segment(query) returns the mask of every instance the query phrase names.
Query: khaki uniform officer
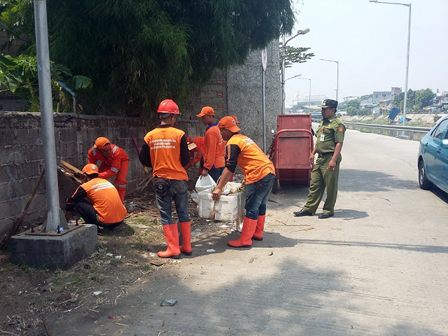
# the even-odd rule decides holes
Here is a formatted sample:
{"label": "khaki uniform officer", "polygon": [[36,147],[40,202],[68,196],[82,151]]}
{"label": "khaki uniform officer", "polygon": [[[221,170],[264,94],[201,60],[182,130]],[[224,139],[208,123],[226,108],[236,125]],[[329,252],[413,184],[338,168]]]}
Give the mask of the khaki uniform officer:
{"label": "khaki uniform officer", "polygon": [[307,216],[311,216],[316,212],[326,187],[327,197],[323,207],[323,213],[317,217],[323,219],[334,216],[334,207],[337,197],[339,169],[340,163],[342,159],[341,152],[342,147],[346,130],[345,126],[339,118],[335,116],[338,102],[330,99],[325,99],[321,107],[323,118],[318,128],[316,135],[316,144],[310,157],[310,161],[313,165],[315,153],[318,155],[314,168],[311,174],[311,184],[306,203],[302,210],[294,213],[295,217]]}

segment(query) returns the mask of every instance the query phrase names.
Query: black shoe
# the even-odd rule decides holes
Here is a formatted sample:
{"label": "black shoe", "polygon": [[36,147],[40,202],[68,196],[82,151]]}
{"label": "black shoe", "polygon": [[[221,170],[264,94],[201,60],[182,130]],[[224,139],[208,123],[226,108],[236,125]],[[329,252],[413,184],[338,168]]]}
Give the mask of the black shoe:
{"label": "black shoe", "polygon": [[319,215],[318,218],[321,219],[326,219],[334,216],[334,214],[323,213]]}
{"label": "black shoe", "polygon": [[297,211],[299,212],[294,212],[294,216],[296,217],[309,216],[313,216],[313,214],[307,211],[302,209],[303,210]]}

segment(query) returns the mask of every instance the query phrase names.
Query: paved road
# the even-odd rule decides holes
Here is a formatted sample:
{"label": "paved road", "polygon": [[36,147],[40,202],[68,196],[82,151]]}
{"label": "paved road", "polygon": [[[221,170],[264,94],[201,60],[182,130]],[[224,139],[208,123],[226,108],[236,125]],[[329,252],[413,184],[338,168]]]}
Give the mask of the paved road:
{"label": "paved road", "polygon": [[[448,196],[440,192],[428,192],[418,188],[416,158],[419,143],[349,130],[344,145],[339,197],[334,219],[319,220],[317,216],[297,219],[291,213],[304,203],[308,188],[284,188],[270,198],[265,241],[255,243],[251,250],[235,250],[226,248],[227,237],[219,235],[199,238],[194,244],[194,257],[159,272],[156,281],[138,286],[94,323],[96,316],[69,325],[57,324],[50,326],[56,335],[340,335],[448,335]],[[127,315],[126,326],[112,325],[106,315]],[[165,298],[178,299],[178,304],[173,307],[160,307],[159,303]],[[215,248],[216,253],[206,253],[206,248]]]}

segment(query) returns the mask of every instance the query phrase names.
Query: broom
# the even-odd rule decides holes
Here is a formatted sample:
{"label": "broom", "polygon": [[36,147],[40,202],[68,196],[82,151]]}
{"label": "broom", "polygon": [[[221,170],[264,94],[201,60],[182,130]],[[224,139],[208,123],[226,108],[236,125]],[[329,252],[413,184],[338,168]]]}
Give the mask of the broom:
{"label": "broom", "polygon": [[15,221],[14,223],[8,232],[5,236],[0,245],[0,249],[7,246],[11,237],[16,231],[21,224],[23,223],[26,212],[28,209],[37,191],[42,179],[44,175],[45,169],[42,169],[42,171],[35,185],[33,190],[26,203],[22,211]]}

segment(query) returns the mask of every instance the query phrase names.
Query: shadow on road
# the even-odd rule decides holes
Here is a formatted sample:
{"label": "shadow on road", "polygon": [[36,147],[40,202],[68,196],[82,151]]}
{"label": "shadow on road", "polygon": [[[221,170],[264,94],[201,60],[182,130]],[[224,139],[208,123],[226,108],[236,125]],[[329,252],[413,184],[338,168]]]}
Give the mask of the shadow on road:
{"label": "shadow on road", "polygon": [[[206,234],[198,237],[192,241],[193,252],[193,256],[188,258],[200,257],[199,256],[219,253],[223,253],[227,250],[239,250],[243,251],[250,248],[233,248],[229,246],[226,241],[238,239],[242,233],[238,232],[234,232],[230,234],[220,232],[213,234]],[[257,241],[253,241],[252,248],[256,247],[259,248],[280,248],[293,247],[297,245],[298,241],[299,240],[286,237],[276,232],[264,232],[265,239],[261,242]],[[270,242],[267,245],[266,241]]]}
{"label": "shadow on road", "polygon": [[419,188],[417,179],[417,175],[415,181],[411,180],[403,180],[392,175],[376,171],[372,171],[351,169],[343,169],[340,171],[339,188],[340,191],[364,191],[371,192],[386,191],[392,189],[405,189],[410,190]]}
{"label": "shadow on road", "polygon": [[431,192],[441,200],[446,203],[448,204],[448,194],[443,191],[440,189],[436,187],[434,187],[428,192]]}
{"label": "shadow on road", "polygon": [[340,245],[353,246],[370,247],[385,248],[412,251],[430,253],[448,253],[448,246],[419,245],[405,244],[378,243],[365,242],[351,241],[343,241],[321,240],[299,239],[299,244],[304,244],[333,245],[337,246]]}
{"label": "shadow on road", "polygon": [[351,209],[336,209],[335,212],[335,217],[340,218],[344,220],[352,220],[364,218],[369,217],[368,213],[364,211],[360,211]]}
{"label": "shadow on road", "polygon": [[[363,191],[371,192],[386,191],[393,189],[404,189],[408,190],[419,189],[417,178],[414,180],[403,180],[393,175],[381,172],[364,170],[350,169],[343,169],[340,171],[339,182],[339,190],[342,191],[356,192]],[[289,182],[282,183],[277,194],[271,194],[271,198],[281,198],[286,201],[289,196],[293,196],[295,198],[302,197],[306,197],[308,193],[309,187],[305,185],[300,185]]]}

